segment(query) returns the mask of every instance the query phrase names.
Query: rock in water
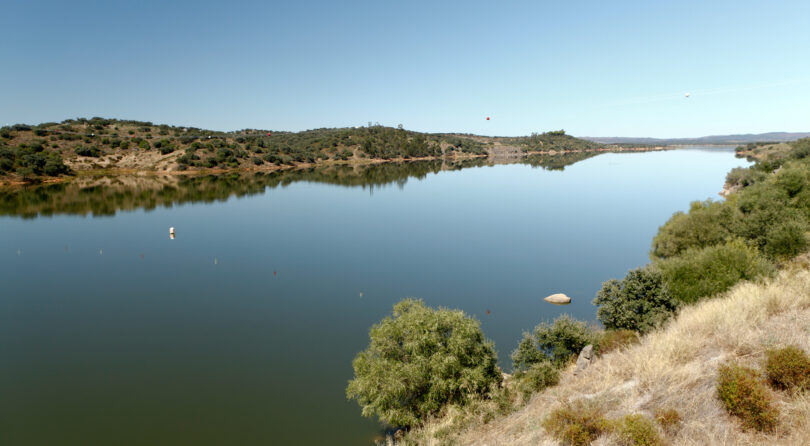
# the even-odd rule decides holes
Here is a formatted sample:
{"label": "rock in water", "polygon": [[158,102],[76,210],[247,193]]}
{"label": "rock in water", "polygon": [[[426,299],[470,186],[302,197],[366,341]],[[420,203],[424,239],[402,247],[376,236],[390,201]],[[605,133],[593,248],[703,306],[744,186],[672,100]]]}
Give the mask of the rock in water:
{"label": "rock in water", "polygon": [[593,356],[593,345],[590,344],[585,346],[579,355],[576,364],[576,368],[573,375],[578,375],[582,373],[590,364]]}
{"label": "rock in water", "polygon": [[556,293],[558,294],[553,294],[543,299],[547,302],[557,304],[567,304],[571,302],[571,298],[562,293]]}

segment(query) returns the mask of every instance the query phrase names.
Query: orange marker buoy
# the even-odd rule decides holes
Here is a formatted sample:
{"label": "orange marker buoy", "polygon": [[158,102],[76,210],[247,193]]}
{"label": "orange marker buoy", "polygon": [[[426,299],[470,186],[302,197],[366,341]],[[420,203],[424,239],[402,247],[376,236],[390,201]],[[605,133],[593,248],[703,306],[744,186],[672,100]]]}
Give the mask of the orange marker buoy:
{"label": "orange marker buoy", "polygon": [[492,314],[491,313],[491,312],[488,308],[486,311],[487,316],[488,315]]}

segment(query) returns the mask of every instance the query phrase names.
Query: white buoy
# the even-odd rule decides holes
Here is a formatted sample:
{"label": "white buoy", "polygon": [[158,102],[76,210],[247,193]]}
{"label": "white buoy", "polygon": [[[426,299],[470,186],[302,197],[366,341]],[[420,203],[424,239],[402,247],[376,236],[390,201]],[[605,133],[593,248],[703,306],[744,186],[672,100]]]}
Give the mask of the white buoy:
{"label": "white buoy", "polygon": [[169,233],[172,234],[176,233],[175,232],[175,231],[174,227],[170,227],[169,229]]}

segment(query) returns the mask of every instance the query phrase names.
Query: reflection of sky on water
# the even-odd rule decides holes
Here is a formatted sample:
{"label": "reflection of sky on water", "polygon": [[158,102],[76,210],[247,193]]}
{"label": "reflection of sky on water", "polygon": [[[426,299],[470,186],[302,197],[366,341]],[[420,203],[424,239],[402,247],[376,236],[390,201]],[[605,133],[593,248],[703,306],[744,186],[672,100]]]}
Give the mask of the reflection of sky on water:
{"label": "reflection of sky on water", "polygon": [[[377,188],[371,196],[362,189],[312,182],[295,182],[257,194],[221,201],[119,212],[115,217],[96,218],[66,215],[31,219],[0,217],[0,335],[4,341],[0,365],[0,429],[12,443],[108,444],[132,437],[128,444],[189,444],[259,443],[270,438],[279,443],[320,444],[326,431],[335,444],[365,443],[378,431],[375,422],[360,418],[358,406],[345,400],[344,387],[351,374],[351,358],[368,343],[368,328],[390,312],[393,303],[407,296],[422,297],[428,305],[459,308],[480,319],[485,334],[495,341],[503,367],[524,330],[564,313],[593,321],[592,299],[601,282],[645,263],[652,236],[674,211],[687,209],[690,200],[717,198],[727,170],[746,163],[727,151],[683,150],[637,154],[604,154],[553,172],[517,164],[433,173],[400,187]],[[551,306],[541,298],[560,291],[572,297],[570,306]],[[172,226],[180,236],[168,241],[165,231]],[[314,419],[322,429],[310,429]]]}

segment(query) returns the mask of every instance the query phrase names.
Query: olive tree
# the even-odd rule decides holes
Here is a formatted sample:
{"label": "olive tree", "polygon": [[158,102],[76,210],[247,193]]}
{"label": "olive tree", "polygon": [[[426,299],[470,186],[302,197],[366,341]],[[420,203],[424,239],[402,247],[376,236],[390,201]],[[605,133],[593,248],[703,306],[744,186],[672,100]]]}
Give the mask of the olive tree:
{"label": "olive tree", "polygon": [[367,349],[359,353],[353,361],[354,376],[346,390],[347,397],[358,401],[364,416],[375,416],[389,425],[408,427],[419,424],[430,414],[435,414],[446,404],[465,404],[471,397],[487,395],[492,385],[502,382],[493,343],[485,339],[478,321],[457,310],[441,309],[435,310],[424,305],[421,300],[406,299],[394,305],[393,314],[370,328],[370,343]]}

